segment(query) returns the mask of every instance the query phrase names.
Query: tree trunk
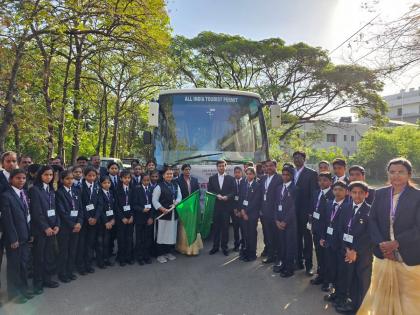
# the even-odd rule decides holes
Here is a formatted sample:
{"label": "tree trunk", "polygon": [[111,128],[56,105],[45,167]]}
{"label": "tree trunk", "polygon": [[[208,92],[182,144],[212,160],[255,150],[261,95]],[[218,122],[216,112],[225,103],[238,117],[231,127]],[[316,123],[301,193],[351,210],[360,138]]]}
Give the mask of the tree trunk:
{"label": "tree trunk", "polygon": [[23,55],[26,41],[22,39],[16,48],[15,57],[13,63],[9,80],[7,87],[6,95],[5,100],[5,105],[3,111],[3,119],[0,125],[0,153],[5,152],[5,144],[8,134],[10,126],[14,119],[13,106],[15,101],[16,85],[17,77],[19,69]]}
{"label": "tree trunk", "polygon": [[64,158],[65,157],[64,140],[65,115],[68,99],[69,74],[70,73],[72,48],[72,38],[70,35],[69,44],[69,53],[67,61],[64,80],[63,85],[63,90],[61,106],[60,113],[58,128],[58,139],[57,143],[58,149],[58,155]]}
{"label": "tree trunk", "polygon": [[14,132],[14,136],[15,148],[15,152],[16,152],[19,157],[21,153],[20,136],[20,131],[19,127],[17,123],[15,123],[13,124]]}
{"label": "tree trunk", "polygon": [[102,156],[107,156],[107,145],[108,127],[108,107],[107,96],[104,101],[105,101],[104,106],[104,127],[102,143]]}
{"label": "tree trunk", "polygon": [[103,95],[100,101],[99,108],[99,122],[98,139],[95,151],[97,155],[99,155],[101,146],[102,133],[103,127],[103,109],[105,102],[106,96],[107,98],[106,91],[106,87],[107,86],[103,85]]}
{"label": "tree trunk", "polygon": [[80,100],[80,91],[82,68],[82,45],[83,47],[82,38],[80,41],[75,37],[76,54],[75,59],[75,70],[73,92],[74,96],[73,97],[73,118],[74,122],[73,135],[73,139],[71,155],[71,162],[74,166],[79,153],[79,130],[80,124],[79,120],[81,115]]}
{"label": "tree trunk", "polygon": [[113,118],[113,129],[111,143],[110,155],[111,157],[115,157],[116,155],[117,144],[118,136],[119,122],[119,118],[120,102],[118,98],[116,101],[114,117]]}

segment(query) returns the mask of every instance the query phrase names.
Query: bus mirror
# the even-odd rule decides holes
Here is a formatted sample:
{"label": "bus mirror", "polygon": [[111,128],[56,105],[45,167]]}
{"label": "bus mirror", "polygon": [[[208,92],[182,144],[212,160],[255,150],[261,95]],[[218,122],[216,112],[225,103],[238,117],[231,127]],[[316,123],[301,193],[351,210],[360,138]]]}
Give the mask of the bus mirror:
{"label": "bus mirror", "polygon": [[152,133],[149,131],[144,131],[143,134],[143,143],[144,145],[148,145],[152,144]]}
{"label": "bus mirror", "polygon": [[281,106],[276,104],[274,104],[270,106],[271,125],[272,128],[280,128],[281,126]]}
{"label": "bus mirror", "polygon": [[157,102],[151,101],[149,104],[149,110],[148,121],[148,125],[151,127],[158,127],[159,108],[159,104]]}

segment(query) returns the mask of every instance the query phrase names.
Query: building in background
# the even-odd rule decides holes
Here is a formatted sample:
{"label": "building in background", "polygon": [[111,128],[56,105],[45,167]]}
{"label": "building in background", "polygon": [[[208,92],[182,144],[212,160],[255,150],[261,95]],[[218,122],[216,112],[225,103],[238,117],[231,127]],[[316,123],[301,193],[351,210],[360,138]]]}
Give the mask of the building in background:
{"label": "building in background", "polygon": [[370,127],[369,125],[358,122],[352,122],[352,117],[343,117],[337,122],[323,121],[321,120],[305,122],[300,129],[306,134],[310,134],[315,132],[319,133],[319,135],[313,144],[313,148],[318,149],[327,149],[334,146],[340,148],[345,156],[353,155],[357,149],[357,144],[363,136],[364,134]]}
{"label": "building in background", "polygon": [[407,91],[403,89],[399,93],[386,96],[383,97],[388,104],[389,108],[387,115],[390,120],[401,121],[407,122],[415,124],[420,118],[420,87],[418,89],[412,88]]}

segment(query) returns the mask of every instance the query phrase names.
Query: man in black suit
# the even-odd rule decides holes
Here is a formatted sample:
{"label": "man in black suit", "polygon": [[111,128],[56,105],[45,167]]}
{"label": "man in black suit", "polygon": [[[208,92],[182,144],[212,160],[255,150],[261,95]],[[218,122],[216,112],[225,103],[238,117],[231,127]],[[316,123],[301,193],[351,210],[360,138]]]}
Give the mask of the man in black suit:
{"label": "man in black suit", "polygon": [[4,229],[4,240],[7,258],[7,272],[8,290],[9,300],[13,299],[17,303],[24,303],[34,296],[28,292],[28,286],[27,277],[30,251],[28,243],[31,241],[30,224],[30,218],[27,194],[24,190],[26,179],[25,170],[16,169],[10,172],[11,189],[6,190],[2,195],[1,201],[2,215],[2,225]]}
{"label": "man in black suit", "polygon": [[337,288],[337,297],[336,310],[341,313],[353,312],[357,312],[370,285],[372,269],[372,245],[369,234],[368,225],[370,205],[366,203],[366,198],[368,194],[368,187],[366,183],[359,181],[354,181],[349,186],[349,191],[353,201],[347,205],[340,217],[339,226],[339,236],[341,243],[342,260],[339,268],[340,272],[340,284]]}
{"label": "man in black suit", "polygon": [[308,223],[312,214],[312,199],[315,192],[319,189],[318,184],[318,177],[316,171],[305,166],[306,153],[302,151],[297,151],[293,153],[293,160],[296,167],[294,178],[296,189],[296,208],[298,231],[298,241],[297,266],[300,270],[304,268],[303,259],[305,260],[306,275],[310,276],[314,275],[312,271],[313,264],[312,260],[313,246],[311,227]]}
{"label": "man in black suit", "polygon": [[233,208],[233,201],[235,189],[235,182],[232,176],[225,174],[226,165],[226,161],[220,159],[216,164],[218,173],[210,177],[207,189],[209,192],[213,193],[217,196],[214,207],[214,223],[213,227],[214,231],[213,247],[208,254],[212,255],[219,251],[219,246],[221,246],[224,255],[228,256],[229,225],[230,212]]}
{"label": "man in black suit", "polygon": [[282,179],[277,173],[276,169],[277,167],[277,160],[267,160],[265,164],[267,175],[261,179],[262,194],[261,197],[261,220],[262,224],[267,257],[263,261],[263,263],[272,263],[276,261],[277,252],[279,247],[278,230],[275,221],[277,194],[277,188],[282,185]]}
{"label": "man in black suit", "polygon": [[91,158],[91,164],[95,169],[100,177],[107,175],[107,168],[101,166],[101,159],[99,155],[92,155]]}
{"label": "man in black suit", "polygon": [[178,177],[177,181],[181,191],[182,197],[182,199],[184,199],[190,195],[192,193],[200,189],[198,181],[198,179],[194,177],[191,177],[191,168],[190,164],[183,164],[181,168],[182,174],[182,175]]}
{"label": "man in black suit", "polygon": [[[349,168],[349,182],[359,181],[366,182],[365,177],[365,168],[359,165],[354,165]],[[375,197],[375,189],[371,188],[368,188],[368,195],[366,198],[366,203],[370,205],[372,204]]]}
{"label": "man in black suit", "polygon": [[[11,151],[7,151],[2,154],[1,158],[1,162],[3,170],[0,173],[0,194],[4,193],[11,188],[9,182],[9,177],[11,171],[17,168],[17,154]],[[4,249],[2,232],[2,228],[0,225],[0,268],[1,268],[3,257]],[[1,219],[2,213],[0,208],[0,217]],[[1,282],[0,285],[1,287]]]}

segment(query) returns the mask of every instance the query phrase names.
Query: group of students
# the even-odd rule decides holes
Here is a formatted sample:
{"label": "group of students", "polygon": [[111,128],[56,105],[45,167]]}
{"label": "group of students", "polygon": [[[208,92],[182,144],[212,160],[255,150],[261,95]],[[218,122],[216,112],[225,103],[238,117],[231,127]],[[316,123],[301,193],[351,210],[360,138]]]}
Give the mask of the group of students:
{"label": "group of students", "polygon": [[[77,279],[76,271],[81,275],[95,272],[94,265],[101,269],[114,265],[113,259],[115,239],[117,243],[116,261],[122,266],[134,264],[137,260],[139,265],[150,264],[154,234],[154,219],[173,204],[180,201],[182,197],[173,179],[172,170],[163,173],[164,179],[159,181],[160,174],[155,168],[155,163],[150,160],[144,173],[141,165],[135,165],[132,172],[128,170],[120,170],[118,164],[111,161],[106,169],[95,164],[89,165],[83,163],[88,159],[82,157],[78,159],[78,165],[65,169],[57,164],[36,166],[35,176],[31,176],[29,172],[34,167],[17,168],[17,154],[11,151],[3,153],[1,159],[3,169],[0,173],[1,213],[1,258],[5,247],[7,259],[7,284],[9,299],[17,303],[24,303],[35,295],[42,294],[45,287],[54,288],[59,286],[58,282],[51,279],[55,273],[62,284]],[[170,246],[164,243],[155,245],[161,263],[175,259]],[[33,279],[33,290],[29,290],[28,279],[30,274]],[[167,196],[167,187],[171,190]]]}
{"label": "group of students", "polygon": [[[133,165],[132,171],[120,170],[116,163],[110,162],[106,169],[102,168],[98,157],[92,157],[90,166],[86,158],[80,157],[77,165],[68,169],[53,167],[61,161],[51,161],[53,165],[38,166],[35,176],[28,170],[16,168],[17,158],[15,152],[5,152],[1,158],[3,170],[0,174],[2,245],[6,248],[8,291],[10,298],[19,303],[24,303],[35,294],[42,294],[43,287],[56,288],[59,284],[50,278],[55,272],[62,283],[76,279],[75,270],[81,275],[94,272],[94,263],[99,268],[111,267],[115,240],[119,246],[116,260],[122,267],[137,261],[139,265],[150,264],[152,254],[162,264],[176,259],[173,250],[189,255],[197,255],[203,246],[200,234],[192,245],[187,244],[185,231],[174,209],[181,200],[200,188],[197,179],[190,176],[191,166],[187,164],[182,165],[182,174],[168,166],[158,173],[154,161],[147,162],[145,173],[141,165]],[[398,200],[391,205],[389,222],[378,213],[384,209],[382,197],[379,201],[374,197],[383,194],[383,188],[376,192],[365,183],[365,169],[357,164],[348,169],[344,159],[334,159],[331,173],[329,161],[320,161],[317,172],[305,165],[306,155],[302,150],[293,153],[293,163],[284,164],[279,175],[277,161],[269,160],[258,164],[248,163],[243,167],[235,166],[233,177],[226,173],[227,164],[224,160],[216,161],[217,173],[209,178],[207,190],[216,196],[213,221],[213,246],[209,254],[214,255],[221,249],[224,255],[229,255],[229,224],[233,224],[234,248],[243,262],[256,261],[258,221],[262,223],[264,247],[262,254],[264,264],[273,264],[273,271],[284,278],[292,277],[296,269],[306,269],[305,274],[310,277],[314,275],[312,258],[314,248],[317,263],[316,276],[309,281],[328,293],[324,298],[341,313],[355,312],[359,309],[371,283],[373,257],[404,261],[411,265],[420,265],[420,258],[404,248],[417,249],[403,230],[408,227],[392,225],[401,211]],[[390,161],[387,168],[392,184],[391,194],[397,190],[411,191],[403,197],[412,199],[414,205],[403,203],[406,211],[414,216],[403,224],[415,224],[411,230],[414,241],[420,238],[419,191],[406,182],[397,184],[404,170],[410,177],[412,172],[410,161],[400,158]],[[28,268],[32,267],[34,291],[28,291]],[[27,176],[33,181],[28,185]],[[395,166],[404,168],[395,171]]]}

